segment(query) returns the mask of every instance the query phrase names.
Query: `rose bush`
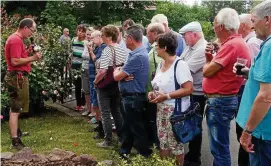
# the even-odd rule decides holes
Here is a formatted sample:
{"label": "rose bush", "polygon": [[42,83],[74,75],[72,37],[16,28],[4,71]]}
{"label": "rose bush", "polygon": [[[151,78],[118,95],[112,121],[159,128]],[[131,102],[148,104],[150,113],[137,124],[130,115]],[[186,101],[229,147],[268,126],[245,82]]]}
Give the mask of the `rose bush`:
{"label": "rose bush", "polygon": [[[67,66],[67,62],[69,51],[59,43],[59,38],[62,32],[62,27],[57,26],[53,24],[45,24],[37,26],[37,32],[33,34],[34,43],[41,47],[41,50],[43,57],[40,61],[34,62],[31,64],[32,70],[29,76],[30,87],[30,111],[35,111],[42,105],[44,97],[49,96],[55,98],[57,97],[53,92],[54,90],[58,90],[59,94],[57,95],[62,98],[68,95],[63,92],[68,92],[70,88],[71,84],[69,80],[64,77],[66,70],[64,72],[64,67]],[[23,17],[18,14],[14,14],[13,16],[8,16],[5,12],[3,8],[1,8],[1,15],[2,13],[1,22],[1,62],[1,85],[4,85],[3,79],[7,70],[4,51],[6,41],[9,35],[10,35],[16,31],[18,26],[19,22]],[[3,86],[2,90],[1,97],[2,108],[8,106],[8,100],[6,99],[7,93],[6,89]],[[27,48],[29,47],[31,41],[29,39],[25,39],[24,42]],[[30,16],[24,16],[26,17],[37,18]],[[46,91],[45,95],[41,92]]]}

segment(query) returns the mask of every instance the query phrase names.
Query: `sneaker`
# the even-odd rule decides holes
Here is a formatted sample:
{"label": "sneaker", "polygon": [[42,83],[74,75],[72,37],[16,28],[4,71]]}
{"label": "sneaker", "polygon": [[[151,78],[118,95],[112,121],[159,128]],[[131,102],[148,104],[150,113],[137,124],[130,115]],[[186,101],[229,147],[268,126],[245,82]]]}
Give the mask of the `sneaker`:
{"label": "sneaker", "polygon": [[102,148],[108,148],[113,147],[112,142],[106,141],[104,141],[100,143],[95,144],[99,147]]}
{"label": "sneaker", "polygon": [[89,114],[89,111],[85,111],[80,115],[85,116]]}
{"label": "sneaker", "polygon": [[121,153],[119,153],[120,157],[121,158],[125,160],[128,160],[129,158],[129,154]]}
{"label": "sneaker", "polygon": [[90,113],[89,112],[88,117],[95,117],[96,115],[92,113]]}
{"label": "sneaker", "polygon": [[84,106],[79,106],[79,111],[83,111],[85,109]]}
{"label": "sneaker", "polygon": [[116,127],[113,123],[112,128],[113,129],[111,130],[116,131]]}
{"label": "sneaker", "polygon": [[20,150],[24,148],[25,146],[22,142],[20,138],[18,137],[14,138],[12,138],[12,148],[17,149],[15,150]]}
{"label": "sneaker", "polygon": [[83,111],[84,109],[84,107],[82,106],[76,106],[75,110],[78,111]]}
{"label": "sneaker", "polygon": [[75,110],[78,111],[79,111],[80,106],[76,106]]}

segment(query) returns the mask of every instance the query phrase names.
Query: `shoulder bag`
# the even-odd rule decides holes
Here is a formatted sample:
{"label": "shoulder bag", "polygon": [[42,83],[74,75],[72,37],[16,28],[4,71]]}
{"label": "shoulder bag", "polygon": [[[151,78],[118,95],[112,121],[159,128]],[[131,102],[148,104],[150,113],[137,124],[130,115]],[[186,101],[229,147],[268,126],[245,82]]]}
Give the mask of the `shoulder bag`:
{"label": "shoulder bag", "polygon": [[[201,124],[203,119],[199,112],[200,107],[199,103],[194,103],[192,97],[190,97],[191,101],[190,107],[186,110],[187,111],[182,112],[182,99],[180,98],[175,99],[175,106],[174,111],[170,118],[170,121],[172,125],[172,129],[175,137],[177,141],[182,143],[184,144],[191,141],[196,136],[202,132]],[[176,70],[179,60],[176,61],[174,68],[174,76],[175,88],[176,90],[180,89],[180,86],[177,81],[176,74]]]}

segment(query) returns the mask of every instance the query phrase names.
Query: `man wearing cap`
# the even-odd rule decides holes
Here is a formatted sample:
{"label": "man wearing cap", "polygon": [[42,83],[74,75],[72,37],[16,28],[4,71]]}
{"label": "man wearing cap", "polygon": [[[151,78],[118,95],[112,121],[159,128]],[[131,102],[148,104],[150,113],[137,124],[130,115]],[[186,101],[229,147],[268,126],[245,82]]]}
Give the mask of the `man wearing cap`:
{"label": "man wearing cap", "polygon": [[[182,34],[187,46],[184,51],[181,55],[180,58],[188,63],[192,77],[193,77],[193,84],[194,92],[192,93],[192,97],[194,102],[198,102],[200,105],[200,112],[203,116],[205,101],[205,99],[202,88],[202,82],[203,78],[202,69],[204,65],[206,62],[205,54],[205,50],[207,43],[207,42],[204,38],[203,31],[202,33],[202,28],[199,22],[191,22],[180,29],[179,33]],[[201,165],[201,158],[200,160],[201,155],[202,133],[198,135],[189,143],[189,151],[185,156],[185,160],[184,165]]]}

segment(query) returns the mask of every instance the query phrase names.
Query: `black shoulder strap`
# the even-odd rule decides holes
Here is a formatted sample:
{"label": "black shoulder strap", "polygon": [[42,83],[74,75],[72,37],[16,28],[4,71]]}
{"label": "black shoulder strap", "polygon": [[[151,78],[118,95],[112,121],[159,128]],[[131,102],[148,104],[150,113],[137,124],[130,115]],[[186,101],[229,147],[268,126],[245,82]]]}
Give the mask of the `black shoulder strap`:
{"label": "black shoulder strap", "polygon": [[[175,63],[174,68],[174,76],[175,90],[181,89],[180,88],[180,86],[177,81],[176,74],[177,70],[176,72],[178,63],[180,60],[179,58]],[[180,110],[177,108],[180,108],[181,110],[182,106],[182,99],[180,98],[176,98],[175,101],[175,105],[174,114],[177,114],[177,110]]]}
{"label": "black shoulder strap", "polygon": [[153,50],[153,57],[155,69],[156,72],[157,66],[156,59],[155,58],[155,54]]}

